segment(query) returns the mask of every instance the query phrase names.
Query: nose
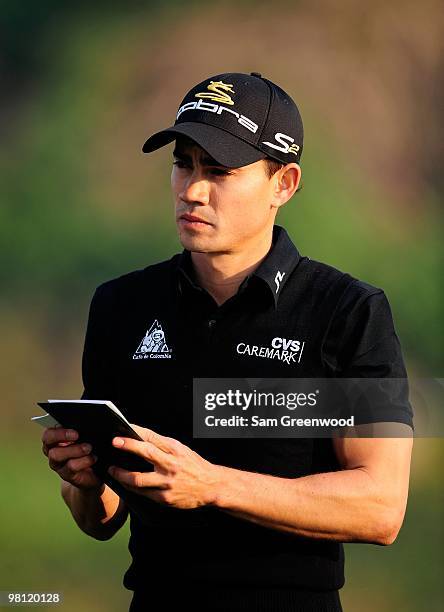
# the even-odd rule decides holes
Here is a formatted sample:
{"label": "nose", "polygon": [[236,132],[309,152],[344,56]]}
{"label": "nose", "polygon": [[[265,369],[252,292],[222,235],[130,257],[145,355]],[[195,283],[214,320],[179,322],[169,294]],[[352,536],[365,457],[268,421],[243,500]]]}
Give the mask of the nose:
{"label": "nose", "polygon": [[184,202],[191,204],[195,203],[204,204],[209,204],[209,198],[210,188],[209,181],[205,179],[202,175],[195,171],[185,179],[181,190],[178,197]]}

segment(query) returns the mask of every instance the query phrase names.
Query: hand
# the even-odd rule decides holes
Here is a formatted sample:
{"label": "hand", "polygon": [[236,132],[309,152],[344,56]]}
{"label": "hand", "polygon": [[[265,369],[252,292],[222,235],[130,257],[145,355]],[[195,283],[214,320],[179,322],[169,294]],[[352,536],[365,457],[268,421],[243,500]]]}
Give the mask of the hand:
{"label": "hand", "polygon": [[96,476],[91,467],[96,462],[97,458],[91,454],[91,445],[73,443],[78,437],[78,433],[74,430],[58,427],[54,428],[46,428],[43,433],[42,438],[42,453],[49,458],[49,467],[57,473],[62,479],[79,488],[84,489],[92,489],[104,487],[104,483]]}
{"label": "hand", "polygon": [[138,494],[143,495],[157,502],[181,509],[190,509],[213,504],[218,480],[218,466],[212,464],[191,449],[174,438],[166,437],[146,428],[131,424],[135,431],[143,438],[143,442],[128,438],[113,438],[113,446],[136,454],[150,462],[155,467],[153,472],[132,472],[113,466],[109,468],[109,473],[127,489]]}

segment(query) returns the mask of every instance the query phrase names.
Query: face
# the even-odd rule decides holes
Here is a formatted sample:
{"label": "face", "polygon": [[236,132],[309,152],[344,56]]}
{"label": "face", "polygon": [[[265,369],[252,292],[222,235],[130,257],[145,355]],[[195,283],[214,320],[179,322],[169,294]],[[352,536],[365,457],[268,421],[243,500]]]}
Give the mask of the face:
{"label": "face", "polygon": [[207,253],[229,253],[240,252],[268,231],[273,225],[278,206],[275,191],[276,177],[267,178],[265,162],[261,160],[240,168],[228,168],[220,165],[207,154],[205,150],[192,141],[184,137],[178,137],[173,155],[174,159],[171,180],[179,237],[183,247],[191,251]]}

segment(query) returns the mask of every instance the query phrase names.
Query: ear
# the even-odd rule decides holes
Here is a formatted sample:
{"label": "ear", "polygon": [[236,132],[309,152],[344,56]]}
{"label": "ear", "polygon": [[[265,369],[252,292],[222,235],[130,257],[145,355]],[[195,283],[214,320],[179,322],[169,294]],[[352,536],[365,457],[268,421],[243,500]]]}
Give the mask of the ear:
{"label": "ear", "polygon": [[300,167],[297,163],[293,162],[284,166],[279,170],[275,174],[272,178],[274,179],[273,198],[273,206],[278,208],[287,202],[291,198],[298,188],[301,178],[302,171]]}

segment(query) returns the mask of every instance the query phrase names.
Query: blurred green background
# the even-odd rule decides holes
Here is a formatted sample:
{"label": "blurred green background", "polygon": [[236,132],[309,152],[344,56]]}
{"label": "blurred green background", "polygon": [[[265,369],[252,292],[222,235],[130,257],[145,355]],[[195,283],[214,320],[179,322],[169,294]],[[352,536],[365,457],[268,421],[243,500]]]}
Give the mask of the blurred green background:
{"label": "blurred green background", "polygon": [[[443,23],[441,5],[433,0],[360,3],[351,1],[189,2],[62,3],[48,0],[32,3],[3,0],[0,5],[0,190],[1,281],[2,395],[3,401],[0,456],[3,480],[0,511],[1,589],[63,591],[63,610],[127,610],[131,595],[121,584],[128,563],[128,524],[108,543],[89,539],[75,525],[59,494],[60,483],[41,452],[41,432],[28,419],[39,411],[34,402],[48,398],[81,396],[81,355],[89,303],[96,286],[103,281],[170,256],[181,249],[176,236],[169,182],[172,145],[145,157],[140,150],[147,135],[171,124],[182,96],[194,84],[217,72],[260,72],[286,89],[298,103],[304,120],[303,188],[278,216],[303,254],[328,263],[384,289],[389,298],[410,376],[442,376],[441,257],[442,141],[438,129],[442,115]],[[444,601],[443,441],[431,438],[415,441],[409,502],[404,526],[393,546],[346,545],[346,585],[340,592],[345,611],[442,610]]]}

